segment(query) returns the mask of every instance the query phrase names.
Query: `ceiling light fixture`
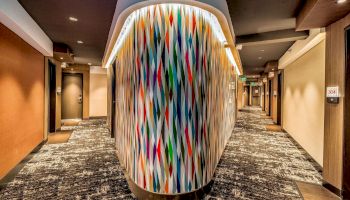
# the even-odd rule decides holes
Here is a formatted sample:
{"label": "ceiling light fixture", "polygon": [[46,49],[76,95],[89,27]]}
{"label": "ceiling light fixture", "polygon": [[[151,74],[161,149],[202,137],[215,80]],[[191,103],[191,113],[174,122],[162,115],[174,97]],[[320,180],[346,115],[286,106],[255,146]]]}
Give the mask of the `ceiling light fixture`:
{"label": "ceiling light fixture", "polygon": [[337,0],[337,4],[341,4],[346,2],[348,0]]}
{"label": "ceiling light fixture", "polygon": [[63,60],[63,57],[60,57],[61,60]]}
{"label": "ceiling light fixture", "polygon": [[70,21],[77,22],[79,20],[77,18],[70,16],[69,19]]}
{"label": "ceiling light fixture", "polygon": [[262,49],[259,51],[263,52],[266,50]]}
{"label": "ceiling light fixture", "polygon": [[263,57],[258,57],[259,60],[263,59],[261,58]]}
{"label": "ceiling light fixture", "polygon": [[77,43],[79,44],[83,44],[84,42],[80,40],[78,40]]}
{"label": "ceiling light fixture", "polygon": [[93,63],[88,63],[89,66],[93,65],[91,64]]}

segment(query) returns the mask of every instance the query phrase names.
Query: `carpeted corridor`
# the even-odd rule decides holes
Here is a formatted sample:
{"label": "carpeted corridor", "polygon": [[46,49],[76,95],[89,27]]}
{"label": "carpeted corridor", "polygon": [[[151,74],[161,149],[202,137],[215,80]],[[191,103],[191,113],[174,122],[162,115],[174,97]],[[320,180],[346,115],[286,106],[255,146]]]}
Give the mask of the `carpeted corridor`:
{"label": "carpeted corridor", "polygon": [[[105,121],[99,120],[81,121],[78,126],[67,126],[62,129],[74,129],[71,137],[67,143],[59,144],[46,144],[40,150],[24,167],[18,174],[13,181],[0,191],[0,199],[114,199],[135,199],[129,189],[118,160],[115,155],[114,141],[110,137]],[[266,131],[265,125],[272,124],[272,120],[262,117],[262,111],[258,108],[244,108],[239,114],[236,126],[228,143],[217,169],[212,190],[205,199],[302,199],[295,184],[294,180],[304,181],[313,183],[321,184],[322,178],[317,166],[307,155],[304,151],[294,144],[292,139],[286,133]]]}

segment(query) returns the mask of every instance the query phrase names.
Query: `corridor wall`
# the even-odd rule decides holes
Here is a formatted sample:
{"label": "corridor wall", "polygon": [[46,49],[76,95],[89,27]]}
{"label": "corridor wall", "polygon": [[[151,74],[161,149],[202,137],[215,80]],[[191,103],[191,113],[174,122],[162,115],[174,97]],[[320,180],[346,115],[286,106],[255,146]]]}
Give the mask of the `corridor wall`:
{"label": "corridor wall", "polygon": [[324,133],[324,127],[325,85],[325,42],[324,40],[295,61],[287,66],[284,71],[284,88],[282,101],[283,111],[283,128],[322,166],[323,165]]}
{"label": "corridor wall", "polygon": [[218,39],[217,32],[209,21],[213,15],[206,11],[196,7],[179,4],[163,4],[145,7],[136,11],[132,22],[130,31],[122,42],[122,46],[116,56],[116,73],[118,77],[116,81],[116,92],[117,96],[116,111],[116,138],[119,157],[131,180],[146,191],[162,194],[174,194],[190,192],[205,186],[212,178],[214,171],[235,123],[235,74],[231,63],[228,58],[223,43]]}
{"label": "corridor wall", "polygon": [[105,73],[90,73],[90,89],[89,87],[90,93],[89,92],[90,98],[90,103],[89,101],[90,106],[89,111],[89,116],[92,117],[96,117],[107,116],[107,74]]}
{"label": "corridor wall", "polygon": [[44,88],[45,84],[44,75],[44,56],[24,41],[17,35],[0,23],[0,101],[0,179],[2,178],[39,144],[44,140]]}

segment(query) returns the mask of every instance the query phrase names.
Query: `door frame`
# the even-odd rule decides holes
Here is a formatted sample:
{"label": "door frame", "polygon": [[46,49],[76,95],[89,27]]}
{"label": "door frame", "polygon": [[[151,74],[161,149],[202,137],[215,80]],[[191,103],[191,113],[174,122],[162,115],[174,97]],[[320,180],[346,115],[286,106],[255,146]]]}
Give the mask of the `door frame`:
{"label": "door frame", "polygon": [[62,73],[61,81],[62,85],[61,87],[62,93],[61,91],[62,96],[61,99],[62,97],[61,106],[61,117],[62,119],[60,120],[64,120],[63,117],[63,82],[64,76],[69,75],[75,74],[79,74],[80,75],[82,84],[81,83],[82,98],[82,102],[81,106],[82,104],[81,115],[81,120],[85,119],[84,118],[84,74],[80,72],[73,72],[65,71],[63,72]]}
{"label": "door frame", "polygon": [[344,32],[345,42],[345,71],[344,75],[345,81],[344,104],[343,121],[344,119],[343,138],[343,151],[344,149],[343,156],[343,164],[342,191],[344,199],[350,199],[350,112],[347,112],[347,110],[350,110],[350,41],[346,38],[350,37],[350,25],[349,27],[345,28]]}

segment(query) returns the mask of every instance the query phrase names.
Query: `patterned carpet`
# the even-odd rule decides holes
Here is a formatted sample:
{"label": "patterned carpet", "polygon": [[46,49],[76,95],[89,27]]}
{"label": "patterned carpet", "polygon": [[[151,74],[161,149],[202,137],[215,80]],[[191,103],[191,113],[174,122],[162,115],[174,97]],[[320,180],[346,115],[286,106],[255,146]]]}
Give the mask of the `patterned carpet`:
{"label": "patterned carpet", "polygon": [[273,124],[272,120],[261,116],[262,112],[259,108],[249,107],[251,108],[244,108],[238,115],[238,119],[232,135],[225,149],[224,153],[216,170],[215,180],[211,192],[206,199],[262,199],[270,200],[291,199],[302,199],[299,194],[296,184],[293,180],[303,181],[312,183],[321,184],[322,177],[318,166],[306,153],[303,149],[299,148],[287,134],[282,132],[270,132],[265,129],[267,124]]}
{"label": "patterned carpet", "polygon": [[[41,149],[25,166],[8,186],[0,191],[0,199],[90,199],[134,199],[127,185],[123,172],[115,155],[114,141],[109,137],[109,133],[104,121],[98,120],[81,121],[78,126],[63,127],[63,129],[75,129],[68,143],[44,145]],[[320,172],[316,170],[318,166],[307,155],[303,150],[293,143],[286,133],[266,131],[265,124],[272,124],[271,119],[265,119],[261,117],[262,112],[257,108],[246,108],[239,113],[238,121],[216,171],[213,187],[209,195],[204,199],[302,199],[299,195],[296,185],[293,180],[305,181],[320,184],[322,178]]]}
{"label": "patterned carpet", "polygon": [[98,120],[81,121],[78,126],[69,126],[61,128],[66,130],[71,129],[75,129],[68,143],[44,145],[41,149],[26,165],[9,185],[0,192],[0,199],[26,199],[30,200],[39,199],[119,199],[134,199],[129,189],[121,167],[115,155],[114,140],[110,138],[110,135],[104,121]]}

